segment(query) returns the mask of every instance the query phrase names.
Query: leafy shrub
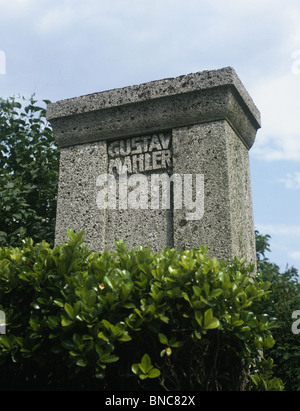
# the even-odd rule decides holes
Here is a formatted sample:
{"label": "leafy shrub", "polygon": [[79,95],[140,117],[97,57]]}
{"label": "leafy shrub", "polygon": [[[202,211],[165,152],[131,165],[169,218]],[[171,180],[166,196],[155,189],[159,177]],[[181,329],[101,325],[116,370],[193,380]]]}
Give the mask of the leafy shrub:
{"label": "leafy shrub", "polygon": [[[16,246],[20,245],[20,239],[30,237],[36,242],[45,240],[52,244],[54,240],[54,231],[56,212],[56,204],[59,152],[56,146],[52,130],[46,119],[46,109],[37,105],[37,101],[32,96],[27,102],[23,97],[17,101],[15,98],[0,99],[0,229],[0,245],[9,245]],[[45,99],[43,103],[49,103]]]}
{"label": "leafy shrub", "polygon": [[6,314],[6,335],[0,335],[0,360],[2,388],[43,389],[154,390],[250,390],[254,389],[281,390],[284,384],[273,376],[273,361],[263,356],[275,344],[271,333],[272,321],[256,309],[268,296],[269,283],[259,282],[251,277],[252,266],[246,266],[243,260],[234,259],[230,264],[208,257],[204,248],[182,251],[167,248],[160,253],[153,254],[150,249],[127,250],[122,242],[116,243],[117,252],[94,253],[82,245],[83,233],[75,234],[69,231],[70,242],[52,249],[46,242],[34,245],[32,240],[25,240],[20,248],[0,247],[0,308]]}
{"label": "leafy shrub", "polygon": [[276,373],[280,378],[284,379],[286,391],[300,391],[300,337],[292,332],[292,313],[300,309],[300,287],[298,271],[295,267],[287,268],[284,272],[280,272],[279,267],[275,264],[270,262],[265,255],[265,251],[270,251],[270,235],[263,236],[256,232],[257,246],[258,278],[262,281],[268,281],[271,285],[272,292],[269,299],[262,301],[261,312],[266,312],[277,326],[271,331],[276,342],[270,351],[270,355],[276,364]]}

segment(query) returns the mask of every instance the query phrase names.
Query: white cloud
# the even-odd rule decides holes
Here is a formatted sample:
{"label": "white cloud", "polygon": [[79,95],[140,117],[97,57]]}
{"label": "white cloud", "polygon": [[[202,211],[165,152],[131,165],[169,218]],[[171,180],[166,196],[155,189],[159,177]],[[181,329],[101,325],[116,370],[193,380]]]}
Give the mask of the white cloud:
{"label": "white cloud", "polygon": [[0,74],[6,74],[6,55],[4,51],[2,50],[0,50]]}
{"label": "white cloud", "polygon": [[74,16],[74,10],[72,7],[62,4],[64,5],[57,6],[48,10],[40,19],[38,23],[39,29],[43,31],[50,31],[68,27],[72,23]]}
{"label": "white cloud", "polygon": [[300,260],[300,251],[294,251],[296,252],[292,252],[288,253],[288,256],[296,260]]}
{"label": "white cloud", "polygon": [[280,182],[284,183],[287,189],[300,189],[300,172],[295,171],[297,172],[292,173],[294,174],[288,173],[285,178],[279,179]]}
{"label": "white cloud", "polygon": [[[280,17],[282,31],[281,36],[281,40],[277,39],[272,43],[272,60],[273,68],[265,65],[265,73],[256,83],[250,92],[261,113],[262,119],[262,128],[258,133],[255,145],[253,147],[253,154],[262,159],[270,161],[277,160],[285,160],[300,161],[300,132],[299,109],[300,81],[300,14],[299,3],[291,1],[286,3],[282,2],[280,10],[279,4],[274,4],[274,8]],[[277,26],[278,25],[274,25],[272,31],[275,35]],[[268,53],[267,48],[264,52]]]}
{"label": "white cloud", "polygon": [[293,50],[294,49],[299,49],[300,47],[300,14],[299,5],[295,6],[291,6],[287,8],[286,15],[287,15],[290,26],[290,34],[288,39],[289,43]]}
{"label": "white cloud", "polygon": [[268,160],[300,160],[300,132],[299,109],[300,81],[300,75],[295,75],[292,71],[292,66],[293,62],[291,58],[287,73],[278,76],[274,75],[260,81],[252,91],[253,98],[261,113],[262,119],[262,128],[259,132],[253,150],[253,154],[261,158]]}
{"label": "white cloud", "polygon": [[[9,2],[6,0],[0,0],[0,5],[1,9],[5,10],[10,9],[14,9],[18,6],[24,7],[31,6],[38,1],[36,0],[10,0]],[[18,11],[17,9],[16,11]]]}
{"label": "white cloud", "polygon": [[0,0],[0,3],[1,15],[6,17],[5,18],[5,19],[10,18],[17,18],[23,15],[28,11],[31,11],[32,9],[37,7],[41,2],[37,0],[9,0],[11,1],[4,0]]}
{"label": "white cloud", "polygon": [[255,227],[259,232],[260,234],[264,235],[269,234],[271,237],[271,252],[277,254],[277,256],[281,262],[279,265],[284,269],[286,264],[292,265],[297,264],[298,260],[300,260],[300,253],[299,249],[300,241],[300,226],[295,225],[279,224],[256,224]]}
{"label": "white cloud", "polygon": [[300,226],[294,226],[283,224],[256,224],[256,229],[261,233],[265,235],[266,234],[287,237],[292,238],[290,237],[296,238],[300,237]]}

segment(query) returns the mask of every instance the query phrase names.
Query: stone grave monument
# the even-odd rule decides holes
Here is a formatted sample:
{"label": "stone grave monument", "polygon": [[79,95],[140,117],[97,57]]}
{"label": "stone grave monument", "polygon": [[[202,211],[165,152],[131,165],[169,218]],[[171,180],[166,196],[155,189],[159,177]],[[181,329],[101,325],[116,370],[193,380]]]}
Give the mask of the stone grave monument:
{"label": "stone grave monument", "polygon": [[201,245],[207,245],[209,255],[228,260],[235,256],[246,257],[249,262],[255,262],[255,242],[249,162],[249,151],[253,144],[260,125],[260,114],[246,90],[233,69],[229,67],[218,70],[206,71],[88,95],[56,102],[47,106],[47,117],[53,128],[55,138],[61,151],[55,244],[67,242],[67,229],[84,232],[84,243],[96,251],[115,248],[114,241],[123,239],[127,247],[151,247],[154,252],[169,246],[178,249],[197,248]]}

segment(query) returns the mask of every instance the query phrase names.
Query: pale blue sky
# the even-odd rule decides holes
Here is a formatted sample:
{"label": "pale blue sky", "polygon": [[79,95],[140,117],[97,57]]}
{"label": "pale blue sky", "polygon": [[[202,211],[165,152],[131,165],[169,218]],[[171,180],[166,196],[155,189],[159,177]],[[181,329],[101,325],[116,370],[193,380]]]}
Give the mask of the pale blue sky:
{"label": "pale blue sky", "polygon": [[5,74],[0,74],[0,97],[6,97],[20,94],[28,97],[35,92],[38,99],[49,99],[54,101],[86,94],[204,70],[233,66],[261,113],[262,125],[250,154],[255,225],[262,234],[270,234],[272,252],[269,258],[284,269],[287,264],[300,268],[300,53],[300,4],[298,0],[72,0],[0,0],[0,48],[6,57]]}

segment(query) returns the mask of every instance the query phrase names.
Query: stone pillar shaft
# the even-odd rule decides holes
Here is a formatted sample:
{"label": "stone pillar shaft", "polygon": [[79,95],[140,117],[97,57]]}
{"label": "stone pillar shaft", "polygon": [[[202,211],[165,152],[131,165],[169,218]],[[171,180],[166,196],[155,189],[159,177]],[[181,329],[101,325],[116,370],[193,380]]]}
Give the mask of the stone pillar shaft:
{"label": "stone pillar shaft", "polygon": [[210,255],[227,260],[235,256],[245,256],[248,261],[255,261],[255,245],[249,161],[248,153],[254,142],[257,130],[260,126],[260,114],[232,67],[219,70],[207,71],[89,95],[61,101],[48,105],[47,117],[52,125],[56,140],[61,150],[56,232],[56,244],[67,240],[67,227],[76,231],[85,231],[85,243],[95,250],[114,249],[114,240],[124,239],[128,247],[149,246],[156,252],[167,246],[183,249],[207,245]]}

